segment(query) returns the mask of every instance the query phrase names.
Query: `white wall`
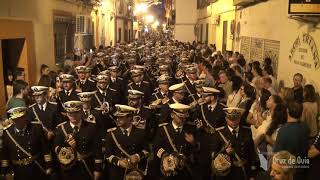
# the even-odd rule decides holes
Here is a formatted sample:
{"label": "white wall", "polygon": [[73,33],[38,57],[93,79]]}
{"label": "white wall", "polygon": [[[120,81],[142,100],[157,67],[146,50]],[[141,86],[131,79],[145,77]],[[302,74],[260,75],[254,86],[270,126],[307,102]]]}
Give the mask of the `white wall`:
{"label": "white wall", "polygon": [[[310,24],[303,22],[290,19],[287,13],[288,9],[288,2],[284,0],[269,0],[269,1],[246,8],[237,12],[237,21],[240,21],[241,25],[240,36],[247,36],[280,41],[280,47],[278,79],[285,80],[285,85],[292,86],[292,77],[294,73],[299,72],[303,74],[306,80],[306,83],[310,83],[316,86],[317,89],[320,90],[320,68],[316,68],[312,56],[310,56],[310,47],[304,44],[298,48],[298,51],[306,50],[309,55],[305,57],[305,60],[298,59],[305,63],[312,64],[311,68],[307,68],[289,61],[290,50],[292,49],[295,40],[304,33],[307,33],[312,36],[316,44],[318,53],[320,53],[320,26],[315,28]],[[239,50],[239,42],[235,42],[235,50]]]}
{"label": "white wall", "polygon": [[233,0],[220,0],[210,5],[212,6],[211,7],[212,17],[212,21],[214,17],[220,16],[220,22],[218,25],[214,25],[213,28],[215,28],[214,41],[218,50],[222,50],[223,34],[223,22],[227,20],[228,25],[227,30],[227,35],[226,40],[227,38],[226,46],[226,50],[232,50],[233,46],[233,39],[231,39],[231,35],[230,31],[231,21],[235,19],[235,8],[233,5]]}
{"label": "white wall", "polygon": [[194,27],[196,23],[197,19],[197,1],[195,0],[176,0],[176,6],[175,4],[176,10],[176,22],[174,32],[176,41],[177,40],[187,42],[187,41],[191,41],[195,40]]}

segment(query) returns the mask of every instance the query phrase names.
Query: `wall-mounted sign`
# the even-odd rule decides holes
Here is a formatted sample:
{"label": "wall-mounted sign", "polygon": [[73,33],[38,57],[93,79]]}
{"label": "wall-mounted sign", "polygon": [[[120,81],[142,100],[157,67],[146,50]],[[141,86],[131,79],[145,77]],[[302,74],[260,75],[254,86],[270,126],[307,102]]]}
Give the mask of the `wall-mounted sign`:
{"label": "wall-mounted sign", "polygon": [[318,50],[315,42],[313,37],[309,34],[305,33],[297,37],[290,51],[289,60],[293,63],[304,67],[308,69],[312,69],[314,66],[315,70],[318,70],[320,66],[320,59]]}
{"label": "wall-mounted sign", "polygon": [[274,70],[274,76],[277,77],[278,71],[278,63],[280,51],[280,41],[251,37],[242,36],[241,39],[240,49],[240,53],[244,55],[245,59],[250,62],[253,61],[258,61],[262,62],[265,58],[271,58],[272,60],[272,66]]}
{"label": "wall-mounted sign", "polygon": [[289,4],[288,13],[291,14],[320,14],[320,0],[289,0]]}

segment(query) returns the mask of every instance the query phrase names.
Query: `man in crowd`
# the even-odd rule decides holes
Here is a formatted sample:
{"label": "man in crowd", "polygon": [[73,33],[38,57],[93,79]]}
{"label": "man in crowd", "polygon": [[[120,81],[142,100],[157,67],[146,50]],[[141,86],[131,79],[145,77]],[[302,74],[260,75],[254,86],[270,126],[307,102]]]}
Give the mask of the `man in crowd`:
{"label": "man in crowd", "polygon": [[90,70],[88,67],[84,66],[77,66],[75,69],[77,73],[78,77],[78,80],[76,81],[77,89],[78,87],[81,91],[82,92],[90,92],[95,90],[95,82],[86,76],[88,72],[89,74]]}
{"label": "man in crowd", "polygon": [[49,180],[52,172],[52,159],[49,146],[47,137],[40,122],[33,121],[33,122],[28,121],[26,114],[26,107],[16,107],[9,110],[10,118],[13,122],[3,128],[1,136],[0,161],[1,159],[1,173],[5,178],[3,179],[9,179],[12,174],[16,180],[31,179],[40,179]]}
{"label": "man in crowd", "polygon": [[[279,130],[273,150],[275,152],[283,151],[287,151],[297,157],[303,158],[307,157],[308,147],[308,139],[310,130],[306,124],[302,122],[300,122],[300,118],[302,114],[303,110],[303,105],[297,102],[290,102],[287,106],[287,110],[288,114],[287,123],[282,127]],[[306,174],[306,170],[299,168],[296,172],[294,176],[294,179],[302,179],[304,178]]]}
{"label": "man in crowd", "polygon": [[[178,103],[174,103],[169,105],[172,110],[170,114],[170,121],[167,123],[163,123],[159,125],[158,133],[155,138],[154,143],[155,149],[155,153],[158,159],[161,160],[160,168],[163,179],[171,180],[196,179],[197,177],[194,167],[196,163],[197,157],[197,153],[200,149],[200,145],[196,138],[197,135],[195,126],[190,125],[185,122],[189,114],[190,106],[184,104]],[[173,166],[168,162],[172,158],[177,160],[178,164]]]}
{"label": "man in crowd", "polygon": [[273,180],[293,180],[295,169],[296,161],[296,157],[289,152],[287,151],[279,151],[273,155],[271,169],[270,176],[271,176]]}
{"label": "man in crowd", "polygon": [[110,81],[110,77],[107,75],[103,74],[99,74],[96,78],[97,82],[96,89],[96,93],[93,98],[92,103],[92,107],[95,108],[97,107],[102,109],[105,113],[108,113],[111,109],[109,108],[115,107],[113,106],[121,101],[121,100],[119,92],[115,89],[112,89],[109,85]]}
{"label": "man in crowd", "polygon": [[48,92],[49,88],[48,87],[40,86],[32,86],[31,88],[33,97],[36,102],[36,103],[28,107],[27,113],[29,121],[33,121],[41,123],[44,130],[46,134],[48,140],[52,142],[54,137],[54,131],[56,127],[60,122],[60,116],[57,112],[57,104],[52,102],[48,102]]}
{"label": "man in crowd", "polygon": [[240,122],[241,116],[244,110],[239,108],[229,107],[231,108],[224,108],[226,115],[226,124],[228,125],[216,129],[217,131],[215,134],[218,140],[212,138],[213,143],[211,143],[213,150],[212,156],[216,161],[216,158],[221,158],[221,152],[228,156],[227,161],[231,164],[227,171],[231,171],[225,174],[225,176],[221,176],[221,169],[218,163],[216,162],[215,166],[217,179],[246,179],[255,178],[257,171],[260,166],[259,160],[254,144],[252,137],[251,130],[244,126],[240,126]]}
{"label": "man in crowd", "polygon": [[299,73],[296,73],[293,77],[293,81],[294,87],[293,85],[294,95],[294,99],[299,102],[302,103],[303,101],[303,75]]}
{"label": "man in crowd", "polygon": [[7,103],[7,109],[10,109],[14,107],[27,107],[26,101],[25,100],[28,95],[28,83],[22,80],[15,80],[13,84],[13,95],[9,101]]}
{"label": "man in crowd", "polygon": [[143,71],[139,69],[134,69],[132,70],[131,71],[131,77],[133,82],[129,83],[128,85],[128,89],[135,90],[137,90],[143,92],[144,94],[143,104],[149,104],[151,95],[151,89],[148,81],[143,81]]}
{"label": "man in crowd", "polygon": [[138,179],[142,179],[143,175],[140,171],[144,171],[144,169],[139,170],[143,162],[147,159],[149,155],[148,146],[145,140],[146,136],[145,131],[134,126],[132,124],[133,117],[136,110],[135,108],[125,105],[116,105],[117,110],[115,114],[113,115],[117,117],[116,123],[117,127],[109,129],[106,136],[106,153],[105,153],[107,161],[110,163],[106,170],[106,174],[110,180],[120,180],[128,178]]}
{"label": "man in crowd", "polygon": [[97,129],[95,124],[83,118],[82,107],[82,102],[78,101],[67,101],[63,105],[67,113],[67,116],[69,120],[58,125],[56,131],[56,135],[54,141],[54,149],[59,161],[61,165],[63,177],[65,179],[77,179],[81,180],[96,179],[100,179],[103,165],[103,158],[101,150],[101,142],[99,139],[99,133],[97,133]]}
{"label": "man in crowd", "polygon": [[57,108],[58,113],[61,113],[63,116],[63,121],[66,120],[65,111],[63,105],[65,102],[75,100],[79,100],[78,96],[77,95],[79,92],[75,90],[74,77],[73,75],[67,74],[63,74],[59,76],[62,82],[62,90],[58,93]]}

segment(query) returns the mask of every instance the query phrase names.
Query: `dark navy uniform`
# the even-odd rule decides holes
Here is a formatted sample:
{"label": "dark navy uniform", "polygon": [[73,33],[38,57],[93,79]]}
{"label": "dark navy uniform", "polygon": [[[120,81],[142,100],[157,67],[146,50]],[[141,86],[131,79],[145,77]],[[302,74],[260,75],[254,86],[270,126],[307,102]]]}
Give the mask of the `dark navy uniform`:
{"label": "dark navy uniform", "polygon": [[190,80],[185,80],[187,81],[184,81],[186,88],[187,92],[187,96],[190,102],[192,102],[199,99],[199,96],[197,96],[197,91],[194,84],[191,83]]}
{"label": "dark navy uniform", "polygon": [[[118,91],[120,93],[118,94],[124,95],[127,91],[127,86],[123,78],[120,77],[114,78],[111,77],[110,81],[110,85],[109,85],[111,89],[114,89]],[[121,103],[125,103],[125,98],[122,98],[121,101]]]}
{"label": "dark navy uniform", "polygon": [[[36,103],[28,107],[27,114],[29,120],[32,121],[38,121],[40,120],[45,128],[51,131],[54,131],[57,125],[61,123],[61,119],[60,121],[61,116],[57,113],[57,104],[52,102],[46,102],[46,105],[44,110],[42,106],[41,110],[39,105]],[[38,116],[39,120],[38,120],[36,116]]]}
{"label": "dark navy uniform", "polygon": [[123,180],[125,173],[125,169],[118,166],[118,161],[123,158],[128,158],[117,146],[113,138],[112,139],[111,131],[115,135],[116,139],[123,149],[130,155],[138,154],[140,159],[139,167],[140,171],[145,169],[145,161],[147,157],[148,151],[147,152],[148,147],[145,138],[146,138],[144,130],[136,128],[137,127],[132,126],[131,132],[126,135],[123,130],[119,127],[108,130],[106,137],[106,157],[108,162],[110,163],[107,169],[107,173],[110,180]]}
{"label": "dark navy uniform", "polygon": [[149,82],[145,81],[143,81],[139,84],[136,84],[132,82],[128,84],[128,90],[137,90],[144,93],[143,105],[144,104],[149,104],[152,92],[151,89]]}
{"label": "dark navy uniform", "polygon": [[[78,131],[73,128],[72,127],[70,122],[65,122],[58,125],[56,131],[56,136],[54,142],[54,148],[57,155],[63,147],[70,147],[66,140],[67,138],[63,131],[62,126],[68,135],[70,134],[74,137],[76,142],[76,146],[75,151],[77,151],[85,162],[85,163],[79,159],[76,158],[76,162],[68,167],[69,168],[62,167],[63,171],[63,175],[64,179],[74,179],[87,180],[91,178],[87,169],[86,170],[86,165],[92,174],[94,170],[95,171],[102,171],[103,159],[101,149],[101,142],[99,138],[99,134],[97,132],[96,124],[83,120],[82,119],[80,127]],[[76,156],[79,158],[79,155]]]}
{"label": "dark navy uniform", "polygon": [[151,110],[144,107],[141,107],[135,114],[134,116],[139,117],[141,123],[137,124],[137,127],[145,130],[145,132],[147,135],[148,140],[152,140],[153,136],[154,138],[155,127],[158,123],[156,121],[155,114],[153,114]]}
{"label": "dark navy uniform", "polygon": [[[216,104],[212,106],[208,104],[205,104],[198,106],[196,112],[197,116],[196,118],[200,120],[202,120],[206,119],[211,126],[215,128],[217,128],[225,125],[226,124],[225,117],[226,116],[224,111],[223,108],[225,107],[218,102]],[[206,126],[205,121],[202,121],[204,124]],[[203,114],[202,112],[203,110]]]}
{"label": "dark navy uniform", "polygon": [[157,90],[152,94],[151,98],[151,102],[152,102],[158,99],[162,99],[161,100],[165,98],[166,97],[171,98],[172,97],[171,93],[168,92],[164,94],[159,91],[161,90]]}
{"label": "dark navy uniform", "polygon": [[104,91],[106,93],[101,92],[98,88],[96,94],[93,96],[91,104],[93,108],[99,107],[99,108],[101,107],[100,103],[107,102],[109,103],[110,107],[112,107],[116,104],[119,104],[121,101],[121,96],[118,91],[109,87]]}
{"label": "dark navy uniform", "polygon": [[58,113],[65,112],[64,107],[63,109],[63,104],[68,101],[78,101],[79,99],[78,95],[76,95],[80,92],[73,90],[68,90],[70,91],[63,90],[58,93],[57,109]]}
{"label": "dark navy uniform", "polygon": [[105,66],[101,65],[102,64],[98,64],[94,66],[91,72],[92,72],[93,75],[97,75],[101,72],[107,69],[109,67]]}
{"label": "dark navy uniform", "polygon": [[96,124],[96,126],[101,138],[104,138],[105,134],[107,131],[107,130],[116,126],[115,121],[115,117],[113,117],[112,113],[103,113],[100,109],[99,111],[97,107],[96,109],[92,109],[88,112],[85,112],[84,110],[84,119],[87,119],[87,121],[91,122]]}
{"label": "dark navy uniform", "polygon": [[[48,142],[42,127],[39,122],[28,122],[26,126],[23,130],[18,130],[14,125],[10,125],[4,128],[1,140],[2,140],[0,157],[1,161],[1,174],[7,174],[13,171],[15,180],[36,179],[49,179],[49,176],[46,175],[46,171],[52,167],[52,159]],[[18,144],[28,153],[33,157],[30,157],[23,152],[17,145]],[[16,142],[16,143],[10,138],[10,134]],[[41,169],[40,168],[36,163],[40,163]]]}
{"label": "dark navy uniform", "polygon": [[80,88],[82,92],[90,92],[95,90],[96,89],[96,85],[95,81],[94,81],[91,79],[87,79],[82,81],[81,80],[77,80],[76,82],[77,86],[78,87]]}
{"label": "dark navy uniform", "polygon": [[[174,151],[162,126],[166,126],[169,134],[171,137],[174,144],[178,151],[186,157],[186,161],[187,166],[183,170],[179,171],[176,176],[164,178],[165,179],[179,180],[192,179],[196,179],[196,174],[194,166],[196,162],[200,148],[200,144],[196,141],[197,137],[196,127],[185,123],[180,131],[174,128],[172,122],[168,123],[164,123],[159,125],[158,133],[155,138],[154,145],[155,153],[159,159],[156,160],[160,161],[161,157],[166,153],[170,154],[175,152]],[[194,146],[192,145],[185,140],[185,133],[193,134],[196,142]],[[160,169],[158,166],[156,169]]]}
{"label": "dark navy uniform", "polygon": [[[217,179],[244,179],[252,177],[255,177],[257,171],[260,166],[259,158],[256,152],[254,143],[252,138],[252,134],[250,128],[243,126],[239,126],[236,137],[227,126],[224,126],[216,130],[220,131],[231,144],[231,146],[240,158],[244,163],[243,170],[241,167],[237,166],[235,162],[238,160],[236,158],[233,152],[230,156],[232,162],[231,171],[227,176],[223,177],[217,177]],[[218,141],[214,141],[218,144],[211,146],[216,148],[211,152],[217,153],[218,150],[222,149],[225,145],[225,143],[217,131],[215,134],[218,138]]]}

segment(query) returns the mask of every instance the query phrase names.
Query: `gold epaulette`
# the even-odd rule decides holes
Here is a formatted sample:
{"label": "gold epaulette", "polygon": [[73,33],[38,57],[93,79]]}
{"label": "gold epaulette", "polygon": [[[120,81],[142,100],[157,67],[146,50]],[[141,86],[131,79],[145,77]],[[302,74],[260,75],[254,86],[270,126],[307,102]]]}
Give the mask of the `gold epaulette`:
{"label": "gold epaulette", "polygon": [[159,127],[165,126],[169,124],[167,123],[163,123],[159,124]]}
{"label": "gold epaulette", "polygon": [[118,79],[123,80],[123,78],[121,77],[117,77]]}
{"label": "gold epaulette", "polygon": [[115,127],[113,128],[111,128],[107,130],[107,132],[111,132],[116,130],[118,128]]}
{"label": "gold epaulette", "polygon": [[116,92],[117,90],[110,88],[109,87],[110,90]]}
{"label": "gold epaulette", "polygon": [[141,81],[147,84],[149,84],[149,82],[147,81]]}

